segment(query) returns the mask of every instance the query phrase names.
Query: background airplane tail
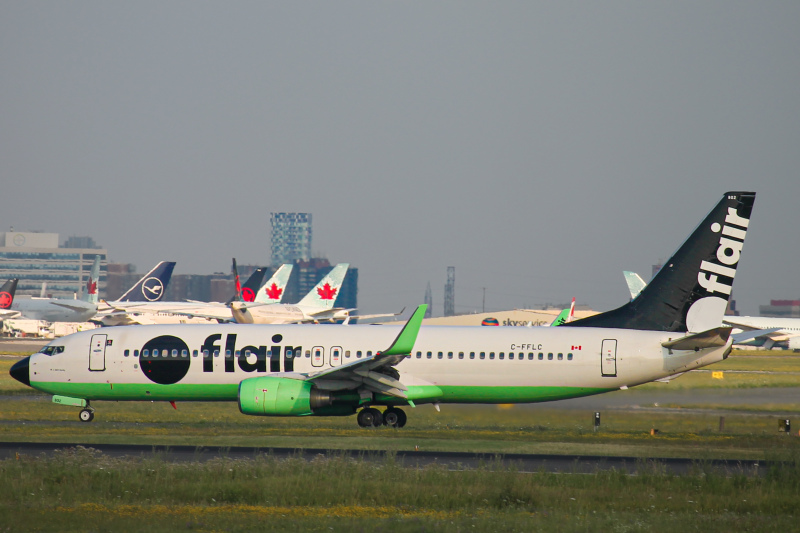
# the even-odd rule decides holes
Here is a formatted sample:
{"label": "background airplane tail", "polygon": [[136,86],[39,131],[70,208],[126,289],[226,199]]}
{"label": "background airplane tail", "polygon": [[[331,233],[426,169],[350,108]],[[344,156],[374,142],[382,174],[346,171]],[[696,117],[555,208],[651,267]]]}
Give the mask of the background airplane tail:
{"label": "background airplane tail", "polygon": [[730,296],[735,275],[749,223],[755,196],[755,192],[728,192],[675,253],[663,266],[650,283],[629,303],[617,309],[568,323],[562,326],[621,328],[629,329],[684,332],[702,332],[720,325]]}
{"label": "background airplane tail", "polygon": [[134,302],[140,301],[147,302],[153,302],[162,300],[176,263],[163,261],[156,265],[153,269],[143,276],[142,279],[133,286],[124,294],[119,299],[119,301]]}
{"label": "background airplane tail", "polygon": [[287,285],[293,269],[293,264],[283,264],[275,272],[263,287],[258,290],[254,301],[258,303],[280,303],[283,299],[285,295],[285,289]]}
{"label": "background airplane tail", "polygon": [[338,295],[349,266],[349,263],[339,263],[296,305],[329,309],[333,308],[335,300]]}
{"label": "background airplane tail", "polygon": [[95,304],[98,304],[98,286],[100,274],[100,255],[96,255],[87,282],[86,289],[81,299],[84,301]]}
{"label": "background airplane tail", "polygon": [[266,272],[266,268],[260,267],[253,271],[253,272],[242,287],[241,292],[241,297],[244,302],[253,302],[262,283]]}
{"label": "background airplane tail", "polygon": [[0,288],[0,310],[6,310],[11,308],[15,294],[16,288],[18,283],[18,279],[14,278],[7,281]]}

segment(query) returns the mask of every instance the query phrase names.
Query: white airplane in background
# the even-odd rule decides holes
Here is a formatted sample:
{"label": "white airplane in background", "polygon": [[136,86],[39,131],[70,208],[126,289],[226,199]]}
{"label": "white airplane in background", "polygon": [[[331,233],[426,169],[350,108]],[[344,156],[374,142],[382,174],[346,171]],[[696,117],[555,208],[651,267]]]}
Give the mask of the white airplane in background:
{"label": "white airplane in background", "polygon": [[[786,342],[789,349],[800,350],[800,318],[786,318],[737,316],[725,315],[722,319],[722,324],[731,326],[742,331],[731,336],[735,345],[763,337],[765,341],[763,345],[763,349],[770,349],[778,342]],[[635,272],[623,271],[632,300],[646,287],[647,283]]]}
{"label": "white airplane in background", "polygon": [[[277,303],[268,303],[258,299],[252,304],[245,302],[232,302],[230,310],[236,323],[243,324],[281,324],[345,320],[352,309],[334,308],[334,303],[338,295],[349,267],[349,263],[340,263],[335,266],[301,301],[294,305]],[[260,290],[259,297],[264,292]]]}
{"label": "white airplane in background", "polygon": [[15,298],[11,306],[11,310],[18,311],[21,318],[32,320],[41,320],[51,322],[86,322],[98,312],[98,298],[97,285],[99,281],[100,263],[100,255],[96,255],[88,278],[85,291],[80,299],[52,298],[33,297],[29,298]]}
{"label": "white airplane in background", "polygon": [[[238,324],[138,326],[77,333],[51,342],[38,353],[17,362],[10,370],[12,378],[52,396],[55,403],[81,407],[80,420],[91,421],[95,413],[91,401],[237,401],[241,413],[260,416],[327,416],[356,414],[360,427],[385,425],[401,427],[407,422],[403,406],[455,403],[523,403],[548,401],[599,394],[662,379],[723,360],[731,351],[730,327],[719,326],[729,298],[756,193],[728,191],[638,297],[619,308],[555,327],[420,326],[427,306],[419,306],[404,326],[340,325],[242,325]],[[657,206],[669,213],[669,203]]]}
{"label": "white airplane in background", "polygon": [[11,309],[14,300],[16,288],[19,280],[15,278],[6,281],[0,288],[0,319],[19,317],[19,312]]}
{"label": "white airplane in background", "polygon": [[[184,302],[168,301],[142,302],[117,302],[108,302],[113,311],[106,316],[98,317],[98,321],[105,326],[127,325],[178,324],[192,323],[201,324],[212,322],[226,322],[232,320],[229,304],[193,301]],[[243,294],[261,292],[258,287],[263,279],[265,269],[259,268],[253,272],[243,287],[239,285],[231,300],[241,299]],[[279,285],[275,290],[282,292],[289,274],[277,276],[282,271],[279,269],[273,277],[268,281],[267,285]],[[233,260],[234,281],[238,282],[238,273]]]}

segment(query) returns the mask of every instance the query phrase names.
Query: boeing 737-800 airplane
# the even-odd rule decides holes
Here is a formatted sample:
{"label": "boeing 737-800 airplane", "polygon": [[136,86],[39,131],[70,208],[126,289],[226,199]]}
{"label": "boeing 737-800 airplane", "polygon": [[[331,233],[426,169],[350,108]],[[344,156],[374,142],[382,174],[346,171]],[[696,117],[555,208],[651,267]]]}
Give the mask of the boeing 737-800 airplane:
{"label": "boeing 737-800 airplane", "polygon": [[555,327],[485,327],[421,326],[425,306],[419,306],[404,326],[340,325],[245,325],[233,324],[124,327],[77,333],[51,342],[42,351],[16,363],[9,372],[18,381],[54,396],[53,402],[82,407],[79,417],[87,422],[93,418],[92,400],[236,401],[242,413],[261,416],[349,415],[358,412],[357,421],[363,427],[379,425],[404,426],[407,414],[400,407],[429,403],[521,403],[549,401],[591,395],[635,386],[721,361],[731,352],[730,327],[719,327],[730,293],[750,219],[755,193],[728,192],[636,299],[617,309]]}

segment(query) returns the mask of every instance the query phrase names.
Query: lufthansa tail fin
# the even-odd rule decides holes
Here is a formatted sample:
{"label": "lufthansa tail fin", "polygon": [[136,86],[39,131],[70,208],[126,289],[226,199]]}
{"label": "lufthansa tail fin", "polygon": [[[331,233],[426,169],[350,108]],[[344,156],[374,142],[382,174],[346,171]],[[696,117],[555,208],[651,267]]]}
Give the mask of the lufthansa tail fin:
{"label": "lufthansa tail fin", "polygon": [[98,286],[100,274],[100,267],[101,257],[98,253],[95,257],[87,282],[85,291],[81,298],[84,301],[96,304],[98,303]]}
{"label": "lufthansa tail fin", "polygon": [[153,302],[162,300],[176,263],[163,261],[159,263],[138,282],[119,298],[119,301],[132,302]]}
{"label": "lufthansa tail fin", "polygon": [[339,263],[296,305],[328,309],[333,308],[335,301],[339,294],[345,276],[349,267],[349,263]]}
{"label": "lufthansa tail fin", "polygon": [[7,280],[0,288],[0,311],[4,311],[10,309],[14,298],[18,282],[18,278]]}
{"label": "lufthansa tail fin", "polygon": [[285,289],[287,285],[293,269],[293,264],[282,264],[275,272],[263,287],[260,288],[255,296],[255,302],[260,303],[281,303],[285,295]]}
{"label": "lufthansa tail fin", "polygon": [[735,274],[748,228],[756,192],[728,192],[675,253],[663,266],[650,283],[630,302],[617,309],[568,323],[562,327],[597,327],[680,332],[701,332],[720,326],[731,292]]}

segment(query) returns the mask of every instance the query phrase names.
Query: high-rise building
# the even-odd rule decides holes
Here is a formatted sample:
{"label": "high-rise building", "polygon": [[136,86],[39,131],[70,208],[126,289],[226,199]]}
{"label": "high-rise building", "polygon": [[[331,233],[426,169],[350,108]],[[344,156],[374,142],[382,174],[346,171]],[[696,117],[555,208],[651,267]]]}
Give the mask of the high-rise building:
{"label": "high-rise building", "polygon": [[[98,289],[102,295],[106,285],[106,262],[107,250],[100,248],[91,248],[59,247],[59,237],[57,233],[28,232],[12,231],[0,234],[0,280],[18,278],[17,294],[39,296],[43,283],[46,284],[46,294],[53,297],[64,298],[71,298],[76,294],[82,294],[96,255],[101,255],[101,269]],[[75,238],[87,243],[92,240],[88,238]]]}
{"label": "high-rise building", "polygon": [[430,282],[428,282],[424,297],[424,303],[428,306],[425,313],[424,318],[432,318],[432,313],[433,303],[431,285],[430,287]]}
{"label": "high-rise building", "polygon": [[445,286],[444,317],[455,316],[455,291],[454,287],[455,279],[455,267],[447,267],[447,282]]}
{"label": "high-rise building", "polygon": [[312,213],[271,213],[270,217],[271,231],[271,255],[272,265],[277,267],[282,264],[297,261],[308,261],[311,257],[312,229]]}

